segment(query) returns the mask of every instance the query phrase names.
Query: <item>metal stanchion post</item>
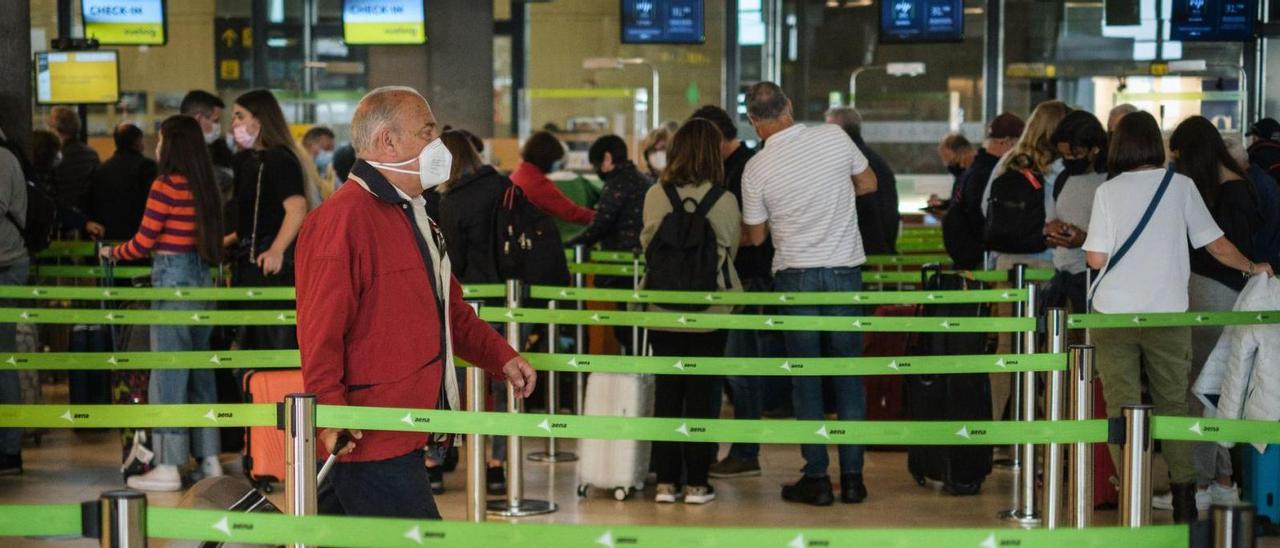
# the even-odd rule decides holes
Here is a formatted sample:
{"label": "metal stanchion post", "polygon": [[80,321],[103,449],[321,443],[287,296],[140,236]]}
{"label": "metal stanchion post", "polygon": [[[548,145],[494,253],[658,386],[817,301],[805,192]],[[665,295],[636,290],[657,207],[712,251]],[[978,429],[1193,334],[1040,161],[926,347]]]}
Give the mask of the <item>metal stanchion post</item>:
{"label": "metal stanchion post", "polygon": [[1211,507],[1213,530],[1213,548],[1253,548],[1256,543],[1254,524],[1256,511],[1253,504],[1242,502],[1237,503],[1215,504]]}
{"label": "metal stanchion post", "polygon": [[[528,458],[533,461],[551,463],[576,461],[577,457],[575,453],[558,451],[556,438],[552,437],[547,439],[547,451],[531,453]],[[546,377],[547,386],[546,391],[548,414],[553,416],[557,414],[559,405],[559,394],[558,377],[556,371],[548,371]],[[547,324],[548,336],[548,353],[554,354],[557,350],[558,330],[556,324]],[[554,300],[548,302],[548,310],[554,310],[558,307]]]}
{"label": "metal stanchion post", "polygon": [[[1062,519],[1061,503],[1063,474],[1062,447],[1057,443],[1047,443],[1043,458],[1044,482],[1041,510],[1045,527],[1054,529],[1058,527]],[[1065,352],[1067,344],[1067,315],[1064,309],[1055,307],[1048,310],[1047,319],[1049,352],[1057,354]],[[1065,372],[1060,370],[1048,372],[1045,418],[1049,421],[1061,421]]]}
{"label": "metal stanchion post", "polygon": [[1152,444],[1150,419],[1153,409],[1152,405],[1123,405],[1122,410],[1124,425],[1124,440],[1120,465],[1121,487],[1119,506],[1121,526],[1135,528],[1150,525],[1151,485],[1151,472]]}
{"label": "metal stanchion post", "polygon": [[[632,336],[631,345],[632,347],[632,355],[638,357],[644,355],[639,326],[635,325],[631,326]],[[638,250],[633,252],[633,291],[638,291],[640,287],[640,255]]]}
{"label": "metal stanchion post", "polygon": [[[1094,463],[1092,443],[1074,443],[1069,447],[1067,504],[1069,524],[1075,528],[1087,528],[1091,523],[1094,503],[1093,494]],[[1094,347],[1087,345],[1071,346],[1069,362],[1069,403],[1068,420],[1077,421],[1090,420],[1093,415],[1093,371]]]}
{"label": "metal stanchion post", "polygon": [[[467,520],[471,522],[482,522],[486,520],[487,510],[487,483],[486,436],[476,433],[468,433],[466,437],[467,451]],[[466,367],[467,412],[482,413],[485,405],[487,381],[483,370],[478,367]]]}
{"label": "metal stanchion post", "polygon": [[[1040,517],[1036,510],[1036,490],[1035,444],[1027,443],[1019,446],[1021,453],[1019,458],[1020,466],[1017,472],[1020,491],[1019,496],[1020,505],[1015,514],[1009,518],[1026,526],[1040,523]],[[1032,422],[1036,419],[1036,384],[1037,380],[1035,372],[1025,372],[1020,375],[1021,393],[1021,421]],[[1029,283],[1025,285],[1028,293],[1024,309],[1025,317],[1035,318],[1037,307],[1037,287]],[[1036,328],[1019,334],[1022,340],[1020,353],[1033,354],[1037,349]]]}
{"label": "metal stanchion post", "polygon": [[[576,372],[574,379],[574,415],[580,415],[584,414],[584,373]],[[585,326],[578,323],[575,327],[575,354],[580,355],[586,354]],[[581,264],[585,262],[586,251],[584,246],[580,244],[574,246],[574,264]],[[585,276],[580,271],[573,275],[574,286],[579,289],[585,288]],[[581,298],[575,301],[575,309],[584,310],[584,302]]]}
{"label": "metal stanchion post", "polygon": [[[1024,467],[1034,470],[1034,456],[1030,459],[1024,459],[1024,446],[1015,444],[1010,447],[1010,468],[1013,473],[1011,504],[1010,509],[999,512],[1001,518],[1026,524],[1033,524],[1036,520],[1025,512],[1026,501],[1024,483],[1025,478]],[[1014,288],[1028,290],[1028,298],[1024,301],[1014,302],[1013,317],[1027,317],[1035,311],[1033,289],[1026,279],[1026,264],[1014,264],[1009,274]],[[1010,373],[1011,389],[1009,406],[1013,421],[1021,421],[1028,420],[1024,400],[1024,382],[1017,373]],[[1012,353],[1017,354],[1034,352],[1034,331],[1032,331],[1032,348],[1028,349],[1026,333],[1011,333]],[[1034,404],[1034,394],[1029,400]],[[1035,446],[1031,446],[1033,454]]]}
{"label": "metal stanchion post", "polygon": [[145,548],[147,544],[146,522],[147,508],[146,495],[140,492],[126,489],[103,492],[99,500],[100,534],[100,547],[105,548]]}
{"label": "metal stanchion post", "polygon": [[[557,506],[552,502],[523,498],[523,454],[521,437],[508,435],[507,460],[507,499],[489,502],[487,509],[489,514],[505,517],[522,517],[550,513],[557,510]],[[522,288],[519,280],[507,280],[506,285],[506,304],[508,309],[518,308],[521,302]],[[520,324],[514,320],[506,322],[506,336],[510,345],[518,350],[520,346]],[[507,383],[508,413],[520,413],[523,409],[523,399],[516,394],[512,385]]]}
{"label": "metal stanchion post", "polygon": [[286,395],[284,402],[285,457],[286,514],[294,516],[317,515],[316,427],[316,396],[312,394],[295,394]]}

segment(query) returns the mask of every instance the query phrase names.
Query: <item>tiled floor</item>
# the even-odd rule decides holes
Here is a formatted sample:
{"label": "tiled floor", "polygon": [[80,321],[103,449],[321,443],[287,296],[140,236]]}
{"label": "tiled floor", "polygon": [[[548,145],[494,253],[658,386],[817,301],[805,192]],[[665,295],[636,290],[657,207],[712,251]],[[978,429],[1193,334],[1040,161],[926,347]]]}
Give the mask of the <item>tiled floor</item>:
{"label": "tiled floor", "polygon": [[[865,504],[817,508],[786,503],[779,499],[779,485],[797,478],[801,460],[795,446],[768,446],[762,454],[763,476],[730,480],[713,480],[720,499],[703,507],[652,504],[652,489],[623,502],[614,501],[610,492],[598,490],[581,499],[576,494],[575,464],[569,463],[554,464],[526,463],[526,497],[552,500],[561,506],[555,514],[524,520],[530,522],[740,526],[808,526],[874,528],[1005,527],[1011,526],[995,518],[997,512],[1010,506],[1011,472],[997,469],[977,497],[955,498],[915,483],[905,469],[905,452],[868,452],[865,472],[871,497]],[[105,490],[122,486],[117,469],[119,443],[114,433],[102,431],[85,434],[59,431],[46,435],[41,446],[28,448],[24,455],[28,467],[24,476],[0,478],[0,503],[57,503],[90,500]],[[447,476],[447,493],[438,499],[446,519],[463,519],[465,478],[460,471]],[[3,540],[5,546],[94,546],[90,541]],[[165,506],[176,505],[178,494],[151,494],[150,504]],[[1100,525],[1116,523],[1116,512],[1098,512],[1093,520]],[[1171,519],[1168,512],[1153,511],[1154,522],[1166,523]],[[525,445],[530,452],[542,449],[541,440],[528,440]],[[1261,545],[1280,546],[1280,542],[1266,542]],[[561,442],[571,450],[573,442]],[[1158,469],[1153,478],[1164,474]]]}

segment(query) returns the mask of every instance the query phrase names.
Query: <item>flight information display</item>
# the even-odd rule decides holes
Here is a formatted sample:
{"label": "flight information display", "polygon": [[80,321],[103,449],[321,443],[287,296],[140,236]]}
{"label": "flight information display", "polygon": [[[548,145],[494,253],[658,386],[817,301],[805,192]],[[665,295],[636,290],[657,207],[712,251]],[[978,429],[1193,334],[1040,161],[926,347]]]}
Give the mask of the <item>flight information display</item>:
{"label": "flight information display", "polygon": [[164,45],[167,39],[166,33],[165,4],[164,0],[81,0],[81,7],[85,37],[95,39],[104,45]]}
{"label": "flight information display", "polygon": [[64,104],[111,104],[119,101],[119,73],[117,51],[50,52],[35,52],[36,89],[37,101],[41,105]]}
{"label": "flight information display", "polygon": [[963,0],[881,0],[880,29],[880,41],[886,43],[941,42],[955,42],[964,40],[964,23]]}
{"label": "flight information display", "polygon": [[1241,42],[1254,39],[1254,25],[1258,15],[1256,0],[1174,0],[1171,24],[1171,39],[1187,41],[1208,41]]}
{"label": "flight information display", "polygon": [[423,0],[344,0],[342,17],[344,42],[349,45],[419,45],[426,44],[425,13]]}
{"label": "flight information display", "polygon": [[622,42],[630,44],[700,44],[705,42],[704,11],[704,0],[622,0],[621,5]]}

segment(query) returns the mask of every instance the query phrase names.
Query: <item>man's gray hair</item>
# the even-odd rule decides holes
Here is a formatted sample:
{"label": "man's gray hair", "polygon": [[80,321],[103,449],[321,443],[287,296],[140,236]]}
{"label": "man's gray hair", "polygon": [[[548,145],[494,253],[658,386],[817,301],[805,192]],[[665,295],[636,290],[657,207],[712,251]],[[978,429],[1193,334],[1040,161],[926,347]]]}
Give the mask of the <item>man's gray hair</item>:
{"label": "man's gray hair", "polygon": [[747,94],[747,111],[750,117],[756,120],[763,121],[777,120],[785,115],[789,114],[790,102],[783,90],[775,82],[763,81],[750,87]]}
{"label": "man's gray hair", "polygon": [[1237,135],[1224,135],[1223,138],[1228,153],[1239,165],[1243,169],[1247,171],[1250,161],[1247,150],[1242,141]]}
{"label": "man's gray hair", "polygon": [[401,99],[408,95],[414,96],[426,103],[426,99],[416,90],[407,86],[384,86],[375,89],[366,94],[357,105],[353,116],[351,128],[351,143],[357,155],[361,156],[372,149],[375,134],[385,127],[398,128],[398,119],[403,116]]}
{"label": "man's gray hair", "polygon": [[1107,123],[1108,121],[1108,131],[1112,131],[1114,127],[1123,117],[1140,111],[1140,109],[1133,105],[1128,103],[1123,103],[1112,108],[1109,113]]}
{"label": "man's gray hair", "polygon": [[861,114],[854,107],[844,106],[839,107],[833,107],[826,111],[825,116],[826,120],[839,126],[847,133],[851,135],[861,135],[861,128],[863,121]]}

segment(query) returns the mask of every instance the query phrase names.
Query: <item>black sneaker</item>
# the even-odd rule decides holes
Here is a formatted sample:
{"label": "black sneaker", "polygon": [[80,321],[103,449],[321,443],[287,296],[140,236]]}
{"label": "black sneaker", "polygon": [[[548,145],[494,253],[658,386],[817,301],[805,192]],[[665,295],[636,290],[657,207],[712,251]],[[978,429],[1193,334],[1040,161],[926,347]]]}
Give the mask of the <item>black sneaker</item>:
{"label": "black sneaker", "polygon": [[504,495],[506,492],[506,478],[504,466],[492,466],[487,468],[486,477],[486,487],[489,495]]}
{"label": "black sneaker", "polygon": [[440,495],[446,492],[443,478],[444,472],[443,467],[439,466],[429,466],[427,469],[431,491],[433,495]]}
{"label": "black sneaker", "polygon": [[459,449],[455,446],[451,446],[447,450],[442,466],[443,472],[454,472],[456,469],[459,462]]}
{"label": "black sneaker", "polygon": [[709,476],[715,478],[732,478],[753,476],[757,476],[761,475],[761,469],[757,459],[745,459],[731,456],[727,456],[726,458],[712,465],[709,470]]}
{"label": "black sneaker", "polygon": [[23,465],[21,453],[13,455],[0,455],[0,476],[20,475],[23,471]]}
{"label": "black sneaker", "polygon": [[782,498],[787,501],[808,504],[816,506],[828,506],[833,504],[834,500],[833,488],[829,477],[813,478],[805,476],[792,485],[784,486],[782,490]]}
{"label": "black sneaker", "polygon": [[861,474],[842,474],[841,479],[841,502],[846,503],[855,504],[863,502],[867,496],[867,490]]}

